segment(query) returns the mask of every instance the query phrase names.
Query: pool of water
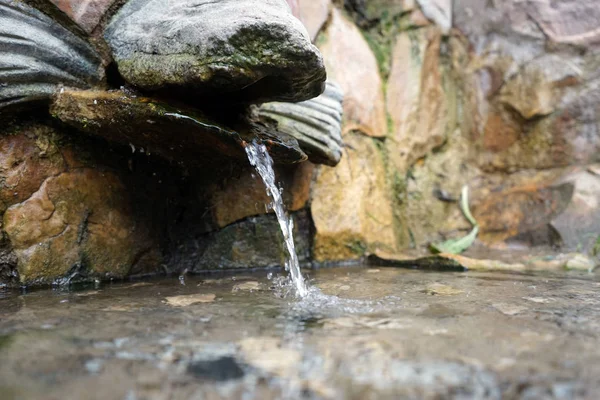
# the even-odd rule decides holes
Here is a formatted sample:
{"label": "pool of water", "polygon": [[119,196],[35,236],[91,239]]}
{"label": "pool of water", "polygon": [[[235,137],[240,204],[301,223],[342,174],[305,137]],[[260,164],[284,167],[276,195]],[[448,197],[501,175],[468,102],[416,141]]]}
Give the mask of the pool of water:
{"label": "pool of water", "polygon": [[225,276],[176,278],[134,283],[104,284],[77,290],[0,291],[0,398],[5,399],[251,399],[308,398],[323,399],[448,398],[465,399],[594,398],[600,391],[600,275],[579,272],[525,274],[485,272],[428,272],[404,269],[364,267],[309,271],[310,286],[319,289],[303,301],[283,296],[275,278],[269,279],[266,272]]}

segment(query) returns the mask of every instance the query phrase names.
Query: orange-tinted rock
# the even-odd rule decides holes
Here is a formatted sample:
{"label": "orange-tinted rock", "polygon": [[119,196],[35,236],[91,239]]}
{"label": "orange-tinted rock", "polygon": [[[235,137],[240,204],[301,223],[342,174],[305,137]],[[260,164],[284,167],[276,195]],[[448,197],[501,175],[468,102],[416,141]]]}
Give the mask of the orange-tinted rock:
{"label": "orange-tinted rock", "polygon": [[393,252],[396,248],[393,212],[391,202],[391,191],[387,184],[384,161],[381,153],[373,139],[355,133],[346,135],[347,151],[339,165],[335,168],[319,167],[312,195],[311,209],[316,231],[314,242],[314,259],[321,262],[355,259],[379,249]]}
{"label": "orange-tinted rock", "polygon": [[509,148],[519,139],[521,133],[520,128],[518,125],[510,115],[506,113],[493,113],[489,114],[484,128],[483,137],[483,145],[484,149],[495,153],[507,150]]}
{"label": "orange-tinted rock", "polygon": [[295,0],[299,1],[298,10],[298,15],[296,15],[303,23],[307,29],[312,41],[314,41],[323,26],[328,19],[331,8],[331,0]]}
{"label": "orange-tinted rock", "polygon": [[49,0],[53,3],[62,11],[87,32],[90,34],[99,23],[105,13],[116,0]]}
{"label": "orange-tinted rock", "polygon": [[385,137],[387,130],[387,125],[382,83],[376,59],[367,43],[359,30],[352,22],[345,18],[339,10],[333,9],[330,22],[324,36],[324,41],[320,46],[327,69],[328,77],[340,85],[344,93],[344,132],[356,129],[370,136],[379,137]]}
{"label": "orange-tinted rock", "polygon": [[[208,189],[210,196],[209,205],[214,225],[220,228],[250,216],[265,214],[267,204],[271,203],[271,199],[267,194],[264,184],[256,172],[249,168],[243,171],[239,177],[229,179],[218,186],[216,185]],[[314,165],[309,162],[305,162],[294,166],[276,168],[277,181],[282,183],[284,203],[289,211],[296,211],[305,207],[309,199],[311,182],[313,177]]]}
{"label": "orange-tinted rock", "polygon": [[18,266],[21,282],[25,284],[47,282],[72,275],[83,275],[103,277],[125,277],[139,257],[153,246],[143,226],[137,224],[133,216],[128,190],[114,173],[90,169],[79,169],[48,178],[30,198],[9,208],[4,215],[4,229],[18,258]]}
{"label": "orange-tinted rock", "polygon": [[55,143],[51,139],[52,129],[45,127],[34,126],[27,129],[26,133],[0,136],[0,212],[12,205],[23,201],[37,191],[44,180],[63,171],[66,166],[63,158]]}
{"label": "orange-tinted rock", "polygon": [[480,226],[480,240],[491,244],[504,241],[508,239],[519,239],[530,244],[558,244],[553,242],[556,238],[548,237],[554,233],[549,230],[549,223],[566,208],[570,201],[573,194],[573,184],[566,183],[561,185],[551,186],[543,186],[534,184],[515,187],[507,190],[490,193],[484,200],[473,208],[473,214]]}
{"label": "orange-tinted rock", "polygon": [[403,33],[397,39],[393,51],[392,64],[387,91],[387,107],[392,123],[392,139],[388,143],[390,157],[395,168],[402,173],[415,161],[443,143],[446,136],[448,121],[454,111],[449,108],[442,80],[443,73],[440,58],[441,34],[439,30],[435,29],[419,30],[412,34]]}
{"label": "orange-tinted rock", "polygon": [[[512,172],[529,169],[544,169],[591,163],[600,161],[600,119],[594,111],[600,108],[600,99],[597,95],[597,51],[592,37],[598,33],[596,25],[597,8],[591,1],[563,2],[551,6],[550,1],[528,2],[513,1],[499,2],[493,7],[487,7],[484,3],[474,0],[457,0],[454,8],[455,26],[468,38],[465,48],[470,50],[461,64],[454,65],[464,95],[462,109],[461,129],[474,140],[477,165],[489,172]],[[577,43],[588,51],[575,52],[555,43]]]}

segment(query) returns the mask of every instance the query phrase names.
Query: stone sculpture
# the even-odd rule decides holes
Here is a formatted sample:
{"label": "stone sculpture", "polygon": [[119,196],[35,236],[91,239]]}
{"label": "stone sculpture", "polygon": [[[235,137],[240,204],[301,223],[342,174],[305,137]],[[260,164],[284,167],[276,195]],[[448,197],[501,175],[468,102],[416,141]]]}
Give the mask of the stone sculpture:
{"label": "stone sculpture", "polygon": [[[0,0],[0,118],[3,127],[0,139],[0,214],[2,218],[0,244],[0,283],[44,283],[82,279],[119,277],[156,272],[174,246],[172,207],[201,207],[201,198],[185,203],[181,194],[185,185],[204,188],[246,163],[244,147],[252,139],[264,142],[277,163],[292,164],[307,160],[334,165],[340,160],[341,94],[330,88],[323,97],[311,101],[325,90],[326,75],[322,57],[285,0],[182,0],[173,2],[137,0],[101,0],[86,2],[71,0]],[[277,118],[266,118],[255,110],[263,102],[301,102],[297,109]],[[314,130],[315,120],[328,120],[326,129]],[[140,159],[140,155],[158,155],[159,161]],[[303,122],[297,122],[304,111],[307,115]]]}

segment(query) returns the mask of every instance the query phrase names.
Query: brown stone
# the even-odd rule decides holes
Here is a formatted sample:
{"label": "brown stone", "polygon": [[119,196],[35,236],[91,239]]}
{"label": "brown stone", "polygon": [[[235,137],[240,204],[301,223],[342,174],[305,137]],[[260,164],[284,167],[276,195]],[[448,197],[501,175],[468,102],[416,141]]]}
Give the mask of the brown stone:
{"label": "brown stone", "polygon": [[[215,226],[220,228],[250,216],[266,214],[266,205],[272,201],[266,192],[264,184],[256,171],[249,168],[243,171],[239,177],[233,178],[212,187],[207,190],[210,194],[209,205]],[[296,211],[306,207],[310,193],[310,187],[313,175],[314,165],[309,162],[305,162],[294,166],[277,168],[276,174],[278,182],[282,182],[284,205],[291,211]]]}
{"label": "brown stone", "polygon": [[569,203],[573,194],[573,185],[569,183],[553,186],[533,184],[511,188],[507,190],[490,193],[487,197],[473,207],[473,214],[480,226],[480,232],[479,239],[486,243],[491,244],[513,239],[534,245],[541,244],[557,244],[548,227],[553,218],[562,213]]}
{"label": "brown stone", "polygon": [[[459,38],[458,30],[467,37],[463,61],[454,66],[457,82],[463,86],[461,130],[474,139],[477,165],[488,172],[513,172],[529,169],[546,169],[599,162],[600,136],[600,121],[592,111],[599,108],[597,69],[596,35],[599,31],[596,24],[597,8],[591,1],[553,3],[545,0],[533,2],[509,1],[497,2],[493,8],[475,0],[456,0],[454,17],[457,30],[454,36]],[[574,52],[567,47],[556,43],[576,43],[589,51]],[[452,37],[450,45],[454,51]]]}
{"label": "brown stone", "polygon": [[346,138],[347,152],[338,166],[334,168],[319,167],[312,197],[311,209],[316,231],[314,242],[314,260],[321,262],[357,259],[368,253],[381,249],[394,252],[396,245],[393,216],[390,195],[391,191],[386,182],[385,167],[381,151],[373,139],[356,134],[348,134]]}
{"label": "brown stone", "polygon": [[30,198],[9,208],[4,215],[4,228],[18,257],[18,266],[21,282],[25,284],[47,282],[60,277],[68,277],[68,273],[105,277],[125,277],[140,255],[151,249],[153,245],[144,228],[134,220],[127,189],[114,173],[84,168],[48,178]]}
{"label": "brown stone", "polygon": [[320,46],[325,62],[329,78],[339,84],[344,92],[344,132],[356,129],[370,136],[377,137],[385,137],[387,130],[387,125],[382,83],[376,59],[367,43],[358,28],[337,9],[333,9],[330,22],[324,36],[324,41]]}
{"label": "brown stone", "polygon": [[[530,63],[512,78],[505,82],[500,91],[500,101],[509,107],[517,111],[523,119],[530,120],[539,117],[546,116],[553,112],[556,101],[554,94],[554,82],[547,76],[534,64]],[[559,77],[560,80],[570,76],[568,72],[564,75]],[[556,62],[556,60],[546,59],[546,62]]]}
{"label": "brown stone", "polygon": [[520,133],[520,128],[510,115],[504,113],[494,114],[488,115],[483,134],[483,146],[485,149],[495,153],[507,150],[509,148],[519,139]]}
{"label": "brown stone", "polygon": [[90,34],[99,23],[103,16],[109,8],[117,0],[49,0],[53,3],[83,29]]}
{"label": "brown stone", "polygon": [[246,120],[236,122],[234,117],[228,122],[238,125],[234,128],[215,121],[197,109],[180,107],[176,109],[155,99],[138,96],[130,92],[90,90],[64,90],[55,96],[50,110],[53,116],[83,132],[105,138],[110,141],[133,147],[132,150],[159,155],[171,161],[213,165],[220,162],[236,160],[246,163],[247,158],[244,148],[248,142],[255,140],[266,144],[275,162],[293,163],[304,161],[307,157],[300,148],[296,139],[266,126]]}
{"label": "brown stone", "polygon": [[392,123],[392,139],[388,144],[391,159],[396,170],[403,172],[415,161],[443,143],[446,136],[448,119],[453,111],[449,109],[442,83],[442,68],[439,55],[441,38],[439,29],[418,30],[415,34],[402,33],[398,38],[393,50],[392,65],[387,92],[387,107]]}
{"label": "brown stone", "polygon": [[50,138],[53,131],[46,127],[34,126],[25,129],[21,134],[6,135],[0,136],[0,212],[12,205],[23,201],[37,191],[44,180],[61,172],[65,169],[65,162],[56,145]]}
{"label": "brown stone", "polygon": [[331,0],[299,0],[298,11],[298,16],[307,29],[311,39],[314,41],[328,18],[331,10]]}
{"label": "brown stone", "polygon": [[440,151],[433,153],[413,164],[408,177],[406,171],[397,171],[394,178],[395,186],[394,194],[398,200],[397,213],[401,221],[399,236],[402,240],[403,247],[422,246],[434,242],[438,242],[451,238],[463,236],[470,230],[471,226],[461,213],[458,203],[462,187],[467,183],[472,191],[478,186],[487,183],[477,181],[480,171],[469,162],[471,143],[462,136],[460,132],[453,132],[448,138],[448,144]]}

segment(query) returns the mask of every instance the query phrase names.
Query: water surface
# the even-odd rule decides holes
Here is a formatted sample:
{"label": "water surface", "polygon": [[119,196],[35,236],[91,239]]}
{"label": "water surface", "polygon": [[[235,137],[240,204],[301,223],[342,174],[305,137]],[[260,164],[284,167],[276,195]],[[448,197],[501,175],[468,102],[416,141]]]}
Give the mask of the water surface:
{"label": "water surface", "polygon": [[[300,301],[282,297],[275,278],[267,279],[267,272],[216,277],[186,277],[183,286],[177,278],[135,283],[104,284],[79,290],[42,290],[23,293],[8,291],[0,294],[0,391],[2,399],[150,399],[229,398],[254,399],[305,398],[341,399],[420,398],[494,399],[505,398],[594,398],[600,389],[600,280],[597,274],[578,273],[550,274],[513,274],[486,272],[446,273],[387,268],[342,268],[311,271],[310,283],[321,291]],[[202,302],[188,305],[190,297]]]}

